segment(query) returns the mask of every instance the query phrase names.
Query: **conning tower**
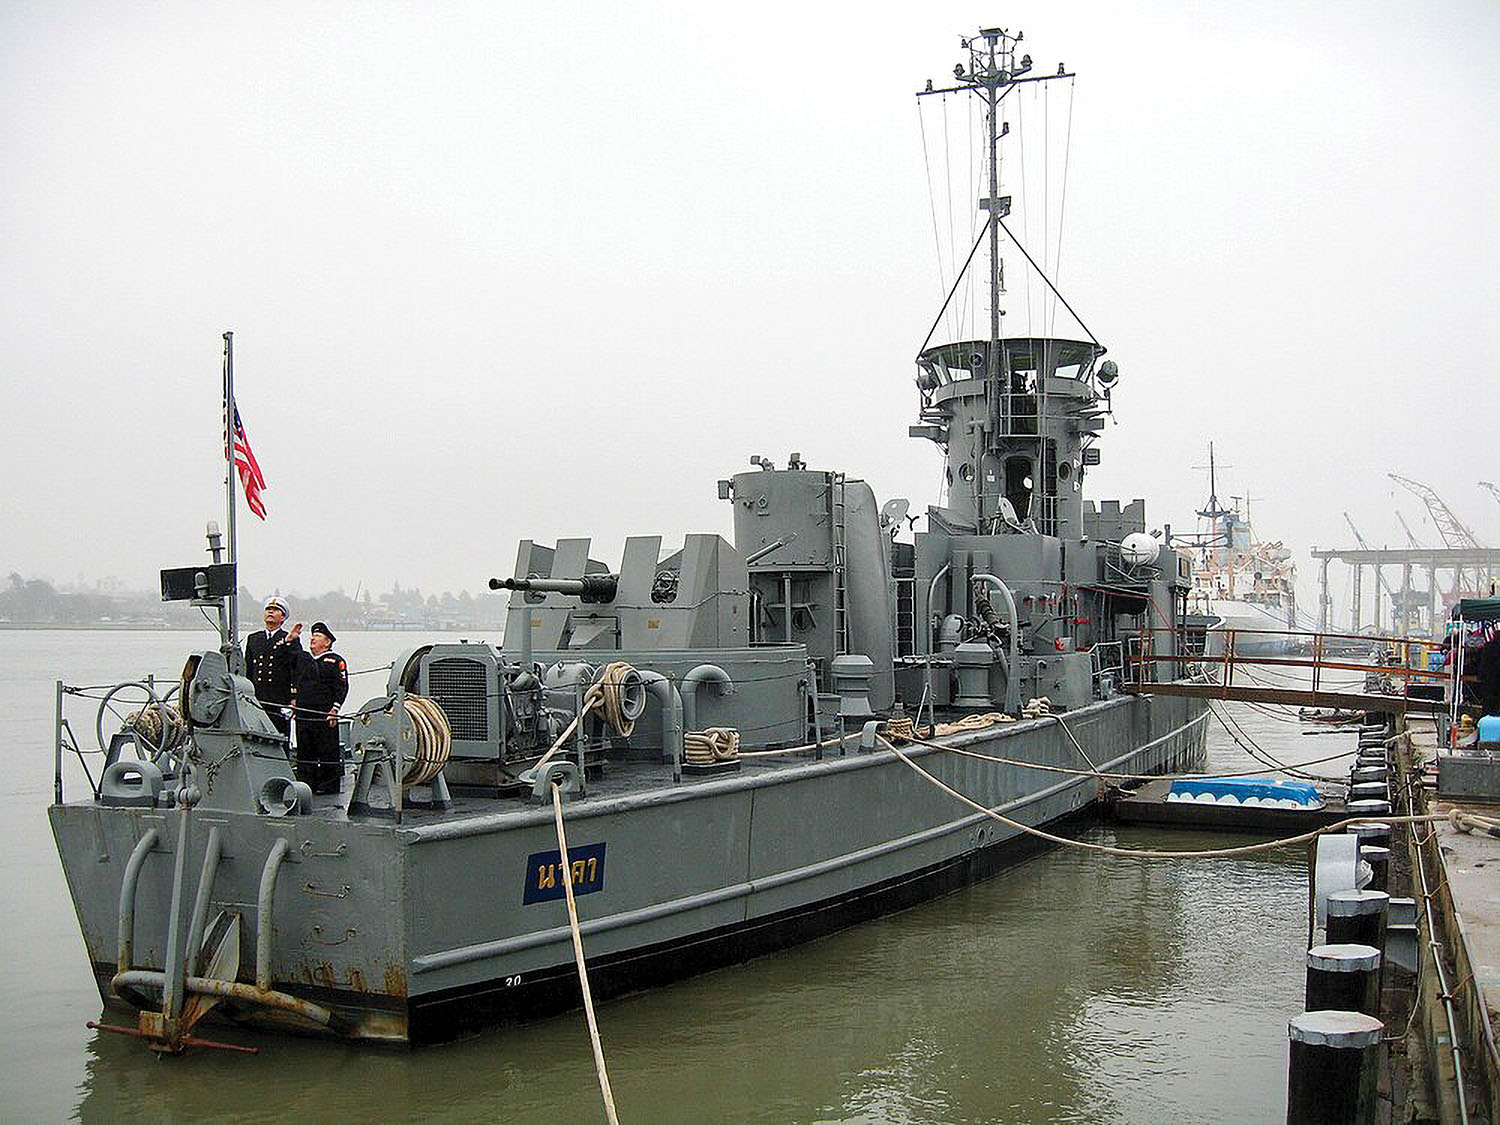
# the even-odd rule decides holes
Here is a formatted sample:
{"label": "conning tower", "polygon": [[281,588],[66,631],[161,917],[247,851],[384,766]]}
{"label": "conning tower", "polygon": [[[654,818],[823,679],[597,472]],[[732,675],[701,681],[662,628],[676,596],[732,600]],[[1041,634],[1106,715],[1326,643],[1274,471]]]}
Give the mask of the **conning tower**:
{"label": "conning tower", "polygon": [[1102,428],[1109,388],[1117,377],[1114,363],[1097,364],[1105,349],[1095,342],[1048,338],[1023,338],[992,341],[966,341],[927,348],[918,357],[922,424],[910,428],[911,436],[931,439],[944,450],[949,504],[933,513],[953,531],[986,534],[1027,531],[1075,539],[1084,537],[1082,482],[1087,467],[1099,463],[1092,441]]}

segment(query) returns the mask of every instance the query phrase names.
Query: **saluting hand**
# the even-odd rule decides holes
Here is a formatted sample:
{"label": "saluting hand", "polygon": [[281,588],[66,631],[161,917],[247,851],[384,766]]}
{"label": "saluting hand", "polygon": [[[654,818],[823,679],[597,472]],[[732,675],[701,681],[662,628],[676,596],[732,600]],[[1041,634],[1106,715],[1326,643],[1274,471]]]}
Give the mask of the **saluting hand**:
{"label": "saluting hand", "polygon": [[297,622],[293,627],[288,637],[293,640],[299,639],[303,628],[302,622]]}

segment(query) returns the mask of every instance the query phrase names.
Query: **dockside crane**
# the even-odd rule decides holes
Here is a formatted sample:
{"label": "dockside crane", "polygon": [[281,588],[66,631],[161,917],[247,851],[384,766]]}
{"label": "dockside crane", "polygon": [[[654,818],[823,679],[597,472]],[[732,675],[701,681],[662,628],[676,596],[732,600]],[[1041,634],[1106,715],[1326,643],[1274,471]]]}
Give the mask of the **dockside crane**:
{"label": "dockside crane", "polygon": [[1480,544],[1474,535],[1432,488],[1417,482],[1390,472],[1388,477],[1423,500],[1445,546],[1449,548],[1479,548]]}
{"label": "dockside crane", "polygon": [[1395,513],[1398,520],[1409,541],[1409,545],[1413,548],[1420,549],[1423,545],[1418,541],[1401,512],[1397,509]]}
{"label": "dockside crane", "polygon": [[1495,498],[1500,503],[1500,488],[1492,483],[1484,481],[1479,481],[1479,486],[1489,491]]}
{"label": "dockside crane", "polygon": [[[1375,616],[1375,624],[1378,633],[1380,620],[1379,597],[1383,593],[1394,602],[1394,594],[1386,583],[1381,567],[1376,563],[1373,567],[1378,587]],[[1361,534],[1347,511],[1343,515],[1355,539],[1356,543],[1361,550],[1369,551],[1374,550]],[[1356,565],[1354,594],[1355,600],[1355,609],[1352,620],[1355,632],[1359,629],[1358,610],[1359,595],[1358,584],[1359,567]]]}
{"label": "dockside crane", "polygon": [[[1435,585],[1435,574],[1430,576],[1429,587],[1424,596],[1426,601],[1425,607],[1419,603],[1414,607],[1415,593],[1411,586],[1411,567],[1408,563],[1403,569],[1400,610],[1403,632],[1409,632],[1408,623],[1414,618],[1421,626],[1424,607],[1430,617],[1435,611],[1434,595],[1431,586]],[[1417,538],[1399,509],[1395,510],[1396,517],[1406,535],[1410,548],[1421,549],[1425,546]],[[1427,628],[1434,631],[1435,626],[1429,621]]]}
{"label": "dockside crane", "polygon": [[[1473,533],[1457,516],[1435,491],[1428,486],[1389,472],[1388,477],[1423,500],[1446,548],[1480,548],[1479,543]],[[1457,597],[1467,585],[1467,575],[1463,567],[1457,567],[1452,595]]]}

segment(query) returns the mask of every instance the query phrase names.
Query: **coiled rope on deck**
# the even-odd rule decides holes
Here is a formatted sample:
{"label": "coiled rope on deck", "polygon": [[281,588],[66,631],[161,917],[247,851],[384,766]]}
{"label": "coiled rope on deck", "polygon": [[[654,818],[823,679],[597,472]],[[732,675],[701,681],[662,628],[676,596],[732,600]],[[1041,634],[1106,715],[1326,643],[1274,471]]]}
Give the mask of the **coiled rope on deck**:
{"label": "coiled rope on deck", "polygon": [[910,741],[916,732],[915,722],[909,715],[898,718],[894,718],[887,721],[885,725],[886,732],[891,738],[906,741]]}
{"label": "coiled rope on deck", "polygon": [[933,729],[932,736],[943,736],[984,729],[992,726],[1015,721],[1010,715],[1000,712],[990,712],[986,713],[972,713],[950,723],[939,723]]}
{"label": "coiled rope on deck", "polygon": [[565,834],[560,787],[554,782],[551,795],[572,941],[595,1066],[607,1119],[611,1125],[618,1125],[618,1118],[608,1076],[589,983],[571,872],[571,862]]}
{"label": "coiled rope on deck", "polygon": [[587,690],[584,698],[586,711],[595,709],[593,700],[602,712],[604,721],[616,737],[627,737],[632,733],[635,721],[626,717],[624,711],[624,695],[628,676],[636,670],[626,661],[614,661],[605,666],[601,674]]}
{"label": "coiled rope on deck", "polygon": [[740,751],[740,732],[733,728],[714,727],[698,731],[689,731],[684,734],[683,745],[683,760],[693,764],[710,764],[738,759]]}
{"label": "coiled rope on deck", "polygon": [[451,727],[441,706],[430,698],[409,694],[405,698],[405,709],[416,731],[416,743],[412,757],[403,774],[402,783],[404,788],[427,784],[433,781],[448,762],[452,745]]}
{"label": "coiled rope on deck", "polygon": [[1052,705],[1049,697],[1035,697],[1028,701],[1021,711],[1022,717],[1029,719],[1052,715]]}
{"label": "coiled rope on deck", "polygon": [[154,753],[171,752],[188,741],[188,728],[176,704],[156,702],[129,714],[124,721],[124,728],[129,730],[146,743],[148,749]]}
{"label": "coiled rope on deck", "polygon": [[636,670],[626,661],[614,661],[607,665],[585,692],[581,710],[576,714],[533,768],[539,768],[555,756],[584,719],[596,710],[602,711],[604,720],[613,734],[619,737],[628,737],[634,729],[634,720],[625,717],[624,696],[627,677]]}

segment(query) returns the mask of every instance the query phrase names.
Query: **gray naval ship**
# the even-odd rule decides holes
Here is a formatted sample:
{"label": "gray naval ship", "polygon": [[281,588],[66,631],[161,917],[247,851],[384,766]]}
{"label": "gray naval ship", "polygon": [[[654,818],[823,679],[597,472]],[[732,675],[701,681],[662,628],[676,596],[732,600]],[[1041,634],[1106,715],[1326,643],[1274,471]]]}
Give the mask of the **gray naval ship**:
{"label": "gray naval ship", "polygon": [[[733,514],[733,539],[693,533],[671,550],[654,534],[628,538],[619,560],[595,558],[588,537],[520,544],[512,574],[490,584],[511,591],[502,643],[423,644],[394,662],[386,688],[341,723],[347,772],[339,794],[315,797],[295,776],[289,746],[255,698],[237,642],[230,480],[231,557],[206,565],[163,572],[163,594],[218,608],[225,644],[190,656],[177,685],[135,680],[111,689],[97,714],[130,696],[140,703],[119,725],[94,720],[89,693],[59,682],[55,799],[48,813],[100,996],[125,1030],[170,1051],[198,1041],[206,1018],[273,1030],[419,1044],[580,1004],[563,880],[572,877],[594,997],[614,996],[765,954],[952,891],[991,875],[1041,846],[1022,826],[1057,826],[1098,799],[1102,773],[1196,770],[1204,758],[1204,701],[1123,693],[1127,667],[1171,679],[1191,574],[1187,557],[1147,537],[1143,501],[1090,503],[1081,493],[1119,372],[1096,340],[1002,337],[997,277],[1005,206],[998,189],[999,102],[1032,75],[1013,35],[991,28],[970,39],[954,86],[985,103],[990,164],[990,336],[921,348],[917,361],[918,418],[910,433],[942,451],[950,491],[920,522],[841,469],[758,458],[716,487]],[[84,722],[94,725],[105,762],[84,793],[64,795],[64,763]],[[916,767],[1004,818],[999,821],[955,800]],[[564,799],[566,858],[554,827],[553,791]],[[226,396],[233,402],[232,355],[226,346]]]}

